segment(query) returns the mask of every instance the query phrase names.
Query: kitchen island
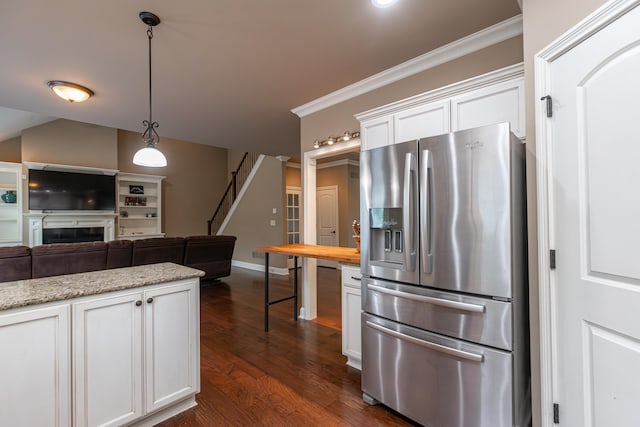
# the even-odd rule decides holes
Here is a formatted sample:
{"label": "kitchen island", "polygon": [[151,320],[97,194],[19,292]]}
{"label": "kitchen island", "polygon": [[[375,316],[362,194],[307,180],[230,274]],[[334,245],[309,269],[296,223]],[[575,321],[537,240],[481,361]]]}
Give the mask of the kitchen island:
{"label": "kitchen island", "polygon": [[195,395],[200,389],[199,354],[199,278],[203,275],[202,271],[171,263],[140,266],[2,283],[0,289],[0,374],[3,386],[0,391],[0,425],[77,426],[104,425],[152,425],[195,405]]}

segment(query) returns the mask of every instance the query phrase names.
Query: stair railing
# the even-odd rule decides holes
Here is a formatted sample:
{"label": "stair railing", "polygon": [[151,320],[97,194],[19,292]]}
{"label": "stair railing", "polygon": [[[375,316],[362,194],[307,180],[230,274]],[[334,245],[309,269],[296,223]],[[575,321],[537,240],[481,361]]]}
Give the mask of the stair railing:
{"label": "stair railing", "polygon": [[258,158],[260,154],[245,152],[236,170],[231,173],[231,179],[211,219],[207,221],[208,236],[214,234],[218,231],[225,219],[238,195],[238,191],[241,190]]}

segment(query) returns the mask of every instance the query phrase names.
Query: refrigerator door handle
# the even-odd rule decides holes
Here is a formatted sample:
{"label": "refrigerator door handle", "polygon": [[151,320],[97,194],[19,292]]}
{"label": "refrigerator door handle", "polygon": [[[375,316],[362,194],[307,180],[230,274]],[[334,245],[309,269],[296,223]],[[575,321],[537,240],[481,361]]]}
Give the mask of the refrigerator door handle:
{"label": "refrigerator door handle", "polygon": [[405,269],[408,271],[416,271],[416,256],[415,237],[416,223],[415,219],[416,201],[416,185],[417,163],[414,154],[410,153],[406,153],[405,158],[405,169],[403,199],[403,235],[404,257]]}
{"label": "refrigerator door handle", "polygon": [[375,291],[397,297],[416,301],[453,309],[475,313],[483,313],[487,310],[484,305],[467,303],[419,295],[412,294],[375,285],[367,284],[368,288]]}
{"label": "refrigerator door handle", "polygon": [[392,330],[369,321],[366,321],[366,325],[378,331],[398,339],[418,345],[435,351],[459,358],[474,362],[481,363],[484,361],[484,355],[478,354],[456,349],[420,339]]}
{"label": "refrigerator door handle", "polygon": [[423,272],[427,274],[432,274],[433,270],[432,247],[432,229],[431,231],[432,202],[431,198],[432,194],[431,184],[432,164],[431,155],[430,151],[426,149],[422,151],[421,160],[421,186],[422,198],[424,200],[420,215],[420,226],[422,237],[422,264]]}

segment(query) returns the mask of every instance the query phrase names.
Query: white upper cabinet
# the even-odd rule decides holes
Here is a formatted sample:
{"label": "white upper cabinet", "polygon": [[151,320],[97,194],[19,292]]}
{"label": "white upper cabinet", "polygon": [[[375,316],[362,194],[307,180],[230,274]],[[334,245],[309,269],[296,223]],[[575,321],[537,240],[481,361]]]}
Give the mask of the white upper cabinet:
{"label": "white upper cabinet", "polygon": [[511,129],[520,139],[525,137],[524,73],[522,64],[518,64],[408,98],[356,115],[361,125],[361,151],[392,144],[480,126],[506,122],[511,123]]}
{"label": "white upper cabinet", "polygon": [[[361,140],[363,145],[362,150],[375,148],[392,144],[394,139],[393,122],[393,116],[386,116],[361,123]],[[366,149],[364,146],[366,140]]]}
{"label": "white upper cabinet", "polygon": [[451,127],[452,131],[462,130],[487,125],[506,122],[510,123],[512,132],[517,136],[522,138],[525,134],[524,99],[524,83],[522,78],[493,85],[456,96],[451,99]]}
{"label": "white upper cabinet", "polygon": [[431,136],[439,135],[450,131],[450,105],[449,101],[440,101],[430,103],[413,108],[394,114],[394,123],[395,137],[394,139],[396,143]]}

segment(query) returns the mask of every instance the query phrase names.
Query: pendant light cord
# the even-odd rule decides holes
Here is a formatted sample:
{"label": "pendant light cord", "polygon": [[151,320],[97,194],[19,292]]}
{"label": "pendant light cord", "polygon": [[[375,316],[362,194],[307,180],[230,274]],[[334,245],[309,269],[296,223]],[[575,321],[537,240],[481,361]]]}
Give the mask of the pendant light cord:
{"label": "pendant light cord", "polygon": [[149,81],[149,113],[150,117],[149,119],[149,123],[152,123],[152,57],[151,44],[153,36],[153,27],[150,25],[147,31],[148,41],[148,53],[149,51],[148,59]]}
{"label": "pendant light cord", "polygon": [[153,26],[150,25],[147,30],[148,42],[148,58],[149,80],[149,120],[144,120],[143,125],[147,127],[143,135],[143,139],[149,147],[154,147],[158,143],[160,138],[159,135],[155,129],[160,125],[156,122],[152,121],[152,54],[151,43],[153,36]]}

